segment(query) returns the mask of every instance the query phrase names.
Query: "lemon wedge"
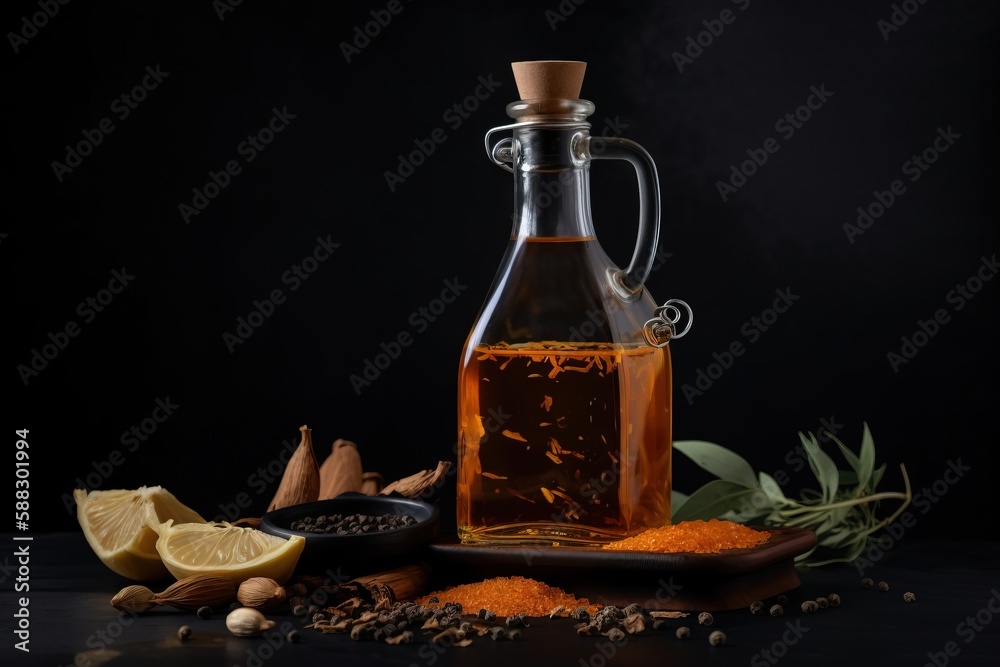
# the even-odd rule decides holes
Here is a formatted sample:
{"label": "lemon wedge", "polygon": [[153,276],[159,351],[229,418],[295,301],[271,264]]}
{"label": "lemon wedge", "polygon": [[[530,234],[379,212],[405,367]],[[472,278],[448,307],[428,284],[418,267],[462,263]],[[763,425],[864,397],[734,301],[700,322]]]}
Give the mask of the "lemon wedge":
{"label": "lemon wedge", "polygon": [[305,545],[305,538],[293,535],[289,540],[253,528],[232,526],[228,522],[190,523],[175,524],[171,519],[156,526],[155,515],[150,515],[150,524],[160,534],[155,547],[162,561],[171,574],[178,579],[193,575],[204,575],[228,577],[238,584],[252,577],[269,577],[281,585],[291,578]]}
{"label": "lemon wedge", "polygon": [[170,492],[160,486],[144,487],[133,490],[94,490],[74,489],[74,497],[77,507],[77,517],[88,543],[103,563],[113,571],[132,580],[151,581],[166,578],[170,575],[155,547],[158,536],[150,526],[149,517],[155,517],[160,522],[171,520],[180,523],[204,523],[205,519],[192,509],[184,505]]}

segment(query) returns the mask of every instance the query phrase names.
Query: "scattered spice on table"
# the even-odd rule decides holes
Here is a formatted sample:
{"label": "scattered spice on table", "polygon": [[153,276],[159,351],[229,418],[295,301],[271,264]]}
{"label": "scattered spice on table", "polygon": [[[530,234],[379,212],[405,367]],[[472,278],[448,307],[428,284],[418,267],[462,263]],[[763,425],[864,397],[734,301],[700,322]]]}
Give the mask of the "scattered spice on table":
{"label": "scattered spice on table", "polygon": [[753,548],[767,541],[770,535],[767,531],[759,531],[737,523],[713,518],[707,521],[701,520],[684,521],[676,524],[650,529],[631,537],[603,545],[603,549],[617,551],[635,551],[665,553],[717,553],[729,549]]}
{"label": "scattered spice on table", "polygon": [[599,607],[590,603],[586,598],[578,599],[557,587],[553,587],[533,579],[518,576],[493,578],[478,582],[454,586],[441,591],[437,591],[417,600],[417,604],[426,605],[440,604],[431,600],[436,598],[447,603],[460,603],[463,608],[471,610],[487,609],[500,616],[509,616],[521,613],[538,617],[547,616],[555,607],[562,606],[566,609],[576,609],[584,606],[593,614]]}

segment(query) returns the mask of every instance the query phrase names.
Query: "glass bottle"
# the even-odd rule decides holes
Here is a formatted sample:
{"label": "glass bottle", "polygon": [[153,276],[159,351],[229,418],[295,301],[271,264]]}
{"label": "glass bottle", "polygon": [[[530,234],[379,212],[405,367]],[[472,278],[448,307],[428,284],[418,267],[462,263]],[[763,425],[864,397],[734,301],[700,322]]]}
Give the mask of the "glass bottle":
{"label": "glass bottle", "polygon": [[[686,304],[676,300],[659,307],[643,285],[651,269],[659,234],[659,189],[655,165],[646,151],[629,139],[591,137],[587,120],[595,105],[578,97],[585,64],[572,61],[538,61],[513,64],[522,99],[507,106],[516,123],[489,131],[485,141],[492,160],[514,174],[515,223],[505,255],[461,354],[458,397],[459,439],[457,494],[458,535],[466,543],[591,545],[618,539],[669,523],[671,486],[671,361],[666,342],[687,332],[673,328]],[[639,181],[640,215],[638,242],[629,266],[622,271],[605,253],[594,234],[589,195],[589,167],[593,159],[625,159],[635,166]],[[492,133],[507,130],[513,134],[490,147]]]}

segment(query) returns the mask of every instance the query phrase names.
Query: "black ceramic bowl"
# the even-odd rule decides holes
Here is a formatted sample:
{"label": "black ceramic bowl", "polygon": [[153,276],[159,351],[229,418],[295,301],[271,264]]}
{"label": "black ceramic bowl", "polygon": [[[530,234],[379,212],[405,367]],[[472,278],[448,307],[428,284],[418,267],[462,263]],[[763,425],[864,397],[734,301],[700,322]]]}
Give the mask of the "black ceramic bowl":
{"label": "black ceramic bowl", "polygon": [[[268,512],[261,519],[259,529],[267,533],[287,538],[296,535],[303,537],[306,543],[297,570],[301,572],[305,568],[331,568],[350,563],[377,564],[410,554],[437,537],[439,526],[439,512],[437,507],[420,500],[396,496],[370,496],[358,493],[346,493],[334,498],[291,506]],[[290,525],[299,519],[333,514],[347,515],[352,514],[381,515],[390,514],[413,516],[418,523],[406,527],[376,532],[343,535],[323,534],[292,530]]]}

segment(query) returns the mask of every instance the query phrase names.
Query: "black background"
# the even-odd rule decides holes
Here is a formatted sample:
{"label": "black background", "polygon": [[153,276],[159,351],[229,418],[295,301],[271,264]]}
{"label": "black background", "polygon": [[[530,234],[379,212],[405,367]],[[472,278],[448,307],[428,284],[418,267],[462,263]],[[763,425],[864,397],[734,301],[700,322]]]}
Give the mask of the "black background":
{"label": "black background", "polygon": [[[811,484],[812,475],[785,462],[801,431],[816,431],[827,418],[856,450],[866,420],[874,433],[879,462],[890,464],[882,489],[902,489],[898,463],[905,463],[916,490],[941,478],[951,459],[972,468],[911,530],[924,536],[981,537],[976,521],[992,503],[991,477],[996,470],[996,281],[957,312],[946,296],[997,252],[997,10],[994,2],[928,2],[885,40],[877,24],[893,12],[890,2],[843,3],[685,2],[585,2],[552,26],[553,2],[409,3],[348,64],[340,47],[386,3],[243,3],[220,17],[211,2],[68,4],[5,60],[7,163],[0,258],[6,286],[7,427],[31,429],[34,531],[76,528],[62,498],[118,448],[125,461],[100,479],[100,489],[161,484],[208,518],[246,492],[253,502],[240,513],[259,517],[276,488],[247,481],[308,423],[321,458],[336,437],[357,441],[367,468],[394,479],[454,456],[458,355],[502,256],[510,229],[511,177],[488,162],[482,147],[485,131],[508,122],[504,106],[517,98],[509,62],[553,57],[588,61],[582,96],[596,102],[595,132],[615,118],[657,161],[663,194],[661,245],[671,256],[646,284],[656,299],[685,298],[697,315],[690,336],[673,343],[676,439],[707,439],[741,452],[756,469],[789,473],[788,493]],[[591,172],[596,233],[611,256],[626,264],[634,242],[637,212],[634,177],[629,166],[600,161]],[[748,341],[740,329],[787,288],[800,299],[706,391],[689,402],[680,391],[734,341]],[[280,287],[289,298],[232,355],[222,339],[258,301]],[[865,234],[849,242],[843,226],[899,177],[908,189]],[[360,396],[348,379],[403,330],[415,340]],[[782,147],[724,203],[715,185],[770,136]],[[233,158],[243,171],[187,225],[177,209]],[[448,138],[392,193],[383,174],[440,126]],[[72,319],[83,329],[27,386],[17,369]],[[952,319],[896,373],[886,357],[940,308]],[[671,57],[726,7],[737,17],[682,73]],[[917,182],[909,183],[900,166],[948,127],[961,136]],[[108,116],[116,128],[60,183],[51,166]],[[236,147],[284,107],[296,117],[254,161],[246,164]],[[293,293],[281,275],[328,236],[341,247]],[[88,324],[75,310],[124,266],[136,279]],[[166,397],[181,407],[132,453],[119,438]],[[775,121],[806,102],[811,86],[824,86],[833,96],[789,139],[774,130]],[[169,74],[126,119],[115,118],[110,104],[157,66]],[[421,334],[408,319],[455,279],[467,289]],[[475,91],[481,75],[502,85],[455,129],[441,115]],[[20,30],[36,3],[5,5],[4,32]],[[678,460],[674,487],[689,492],[709,478]]]}

